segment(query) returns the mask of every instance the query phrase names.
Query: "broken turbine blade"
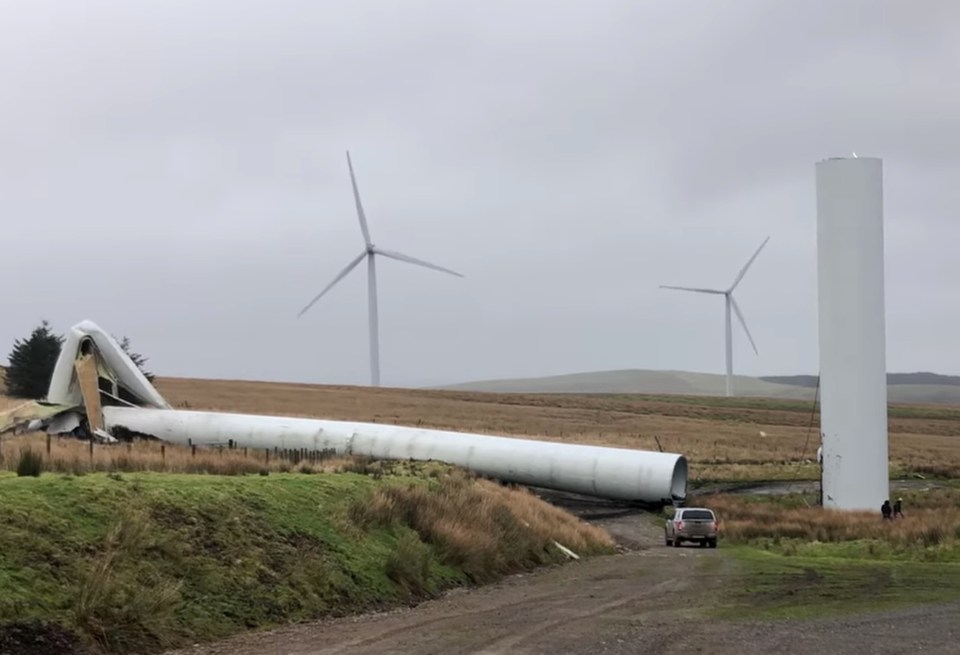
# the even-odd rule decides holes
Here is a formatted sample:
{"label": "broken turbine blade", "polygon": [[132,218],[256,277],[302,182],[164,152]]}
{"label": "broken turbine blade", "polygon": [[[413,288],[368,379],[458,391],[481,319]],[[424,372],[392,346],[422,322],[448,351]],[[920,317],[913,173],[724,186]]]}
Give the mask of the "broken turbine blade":
{"label": "broken turbine blade", "polygon": [[365,250],[353,260],[318,294],[298,313],[297,318],[301,317],[314,304],[336,284],[352,271],[368,253]]}
{"label": "broken turbine blade", "polygon": [[398,252],[385,250],[378,248],[374,248],[373,252],[380,255],[397,260],[450,274],[459,277],[465,277],[464,275],[455,271],[418,259],[409,256]]}

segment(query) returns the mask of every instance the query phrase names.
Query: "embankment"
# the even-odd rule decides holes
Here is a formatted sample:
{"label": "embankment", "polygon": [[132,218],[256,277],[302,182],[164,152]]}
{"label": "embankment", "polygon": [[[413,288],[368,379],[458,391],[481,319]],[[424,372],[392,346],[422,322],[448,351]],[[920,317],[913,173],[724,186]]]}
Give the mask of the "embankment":
{"label": "embankment", "polygon": [[434,465],[412,468],[400,463],[391,470],[305,474],[299,473],[236,476],[142,473],[68,475],[48,473],[33,478],[0,472],[0,625],[0,645],[36,628],[37,619],[67,628],[95,652],[153,652],[176,645],[225,637],[232,633],[294,621],[380,609],[420,601],[451,587],[489,582],[509,574],[565,560],[554,540],[582,555],[612,552],[614,544],[605,532],[537,499],[532,494]]}

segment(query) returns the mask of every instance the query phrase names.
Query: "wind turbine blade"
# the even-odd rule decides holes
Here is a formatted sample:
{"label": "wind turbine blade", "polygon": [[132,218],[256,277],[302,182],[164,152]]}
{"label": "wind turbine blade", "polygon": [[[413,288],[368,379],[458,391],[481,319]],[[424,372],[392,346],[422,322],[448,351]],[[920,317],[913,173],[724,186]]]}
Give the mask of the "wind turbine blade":
{"label": "wind turbine blade", "polygon": [[759,354],[756,345],[748,328],[743,315],[738,305],[732,295],[730,297],[732,307],[748,338],[756,354]]}
{"label": "wind turbine blade", "polygon": [[361,201],[349,152],[347,150],[347,158],[353,192],[354,196],[360,224],[365,242],[368,247],[372,244],[367,223]]}
{"label": "wind turbine blade", "polygon": [[465,277],[464,275],[455,271],[418,259],[403,254],[398,252],[383,250],[379,248],[374,248],[373,252],[380,255],[400,261],[443,272],[460,277]]}
{"label": "wind turbine blade", "polygon": [[701,293],[713,294],[717,294],[721,295],[725,293],[724,291],[720,290],[701,288],[693,288],[680,286],[660,285],[660,288],[666,289],[679,290]]}
{"label": "wind turbine blade", "polygon": [[366,250],[353,260],[318,294],[298,313],[297,318],[301,317],[314,304],[335,285],[353,270],[367,254]]}
{"label": "wind turbine blade", "polygon": [[769,235],[763,242],[741,270],[731,286],[728,290],[728,292],[732,292],[744,276],[748,269],[759,254],[770,238]]}

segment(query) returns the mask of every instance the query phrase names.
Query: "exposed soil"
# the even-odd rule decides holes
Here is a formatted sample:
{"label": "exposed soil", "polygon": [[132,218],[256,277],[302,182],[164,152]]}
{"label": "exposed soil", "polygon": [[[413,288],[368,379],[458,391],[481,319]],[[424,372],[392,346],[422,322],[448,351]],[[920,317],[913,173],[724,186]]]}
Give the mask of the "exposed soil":
{"label": "exposed soil", "polygon": [[824,652],[843,655],[902,653],[957,653],[960,647],[960,606],[953,604],[817,620],[744,622],[704,620],[697,612],[721,596],[737,565],[724,555],[722,542],[718,550],[688,546],[670,549],[663,545],[662,524],[643,511],[563,494],[549,494],[549,500],[607,528],[620,544],[621,554],[580,561],[528,575],[511,577],[497,584],[471,591],[458,591],[409,609],[313,623],[242,636],[216,644],[175,651],[167,655],[282,655],[439,654],[533,654],[710,653],[819,655]]}
{"label": "exposed soil", "polygon": [[49,623],[19,621],[0,625],[0,655],[88,655],[89,651],[82,647],[78,637],[61,626]]}

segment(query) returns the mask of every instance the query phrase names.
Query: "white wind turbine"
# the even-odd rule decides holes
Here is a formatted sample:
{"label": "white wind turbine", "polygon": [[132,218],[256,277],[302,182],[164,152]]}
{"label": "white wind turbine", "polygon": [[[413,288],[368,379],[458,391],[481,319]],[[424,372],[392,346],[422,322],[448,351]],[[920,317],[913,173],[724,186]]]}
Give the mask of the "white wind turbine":
{"label": "white wind turbine", "polygon": [[733,374],[732,347],[732,333],[731,308],[736,314],[756,354],[758,354],[757,348],[751,335],[741,311],[732,294],[736,287],[743,278],[749,268],[769,239],[769,235],[740,271],[730,287],[726,290],[660,285],[662,288],[687,291],[699,293],[722,295],[725,297],[725,329],[726,359],[726,396],[733,396],[732,382]]}
{"label": "white wind turbine", "polygon": [[345,277],[366,257],[368,265],[368,284],[370,359],[372,386],[380,386],[378,315],[375,257],[377,255],[451,274],[463,278],[462,274],[398,252],[381,249],[372,243],[360,197],[349,153],[348,150],[347,159],[356,207],[365,244],[364,250],[354,259],[317,295],[301,310],[297,317],[301,316],[326,293]]}

